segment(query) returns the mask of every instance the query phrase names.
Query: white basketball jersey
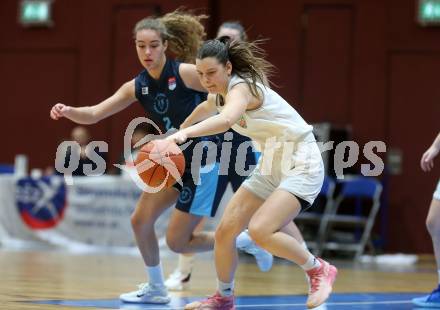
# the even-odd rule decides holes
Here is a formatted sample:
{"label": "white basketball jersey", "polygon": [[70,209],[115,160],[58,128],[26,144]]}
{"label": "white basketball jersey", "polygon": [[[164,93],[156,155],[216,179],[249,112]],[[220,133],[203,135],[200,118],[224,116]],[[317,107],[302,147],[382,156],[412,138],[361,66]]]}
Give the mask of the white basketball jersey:
{"label": "white basketball jersey", "polygon": [[[231,127],[242,135],[250,137],[255,143],[256,148],[262,151],[268,146],[267,142],[272,140],[278,142],[292,142],[297,143],[305,141],[306,142],[315,140],[312,133],[313,127],[305,122],[304,120],[292,106],[273,90],[257,82],[263,96],[263,103],[258,109],[246,111],[238,122]],[[237,84],[246,82],[234,74],[231,79],[228,86],[228,91]],[[224,107],[218,106],[219,111]]]}

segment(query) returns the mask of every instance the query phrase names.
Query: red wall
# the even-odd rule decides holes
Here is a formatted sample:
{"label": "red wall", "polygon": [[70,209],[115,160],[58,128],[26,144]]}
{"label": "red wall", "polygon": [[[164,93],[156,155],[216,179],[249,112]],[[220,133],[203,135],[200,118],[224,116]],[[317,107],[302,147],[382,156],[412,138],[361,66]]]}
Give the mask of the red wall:
{"label": "red wall", "polygon": [[[53,164],[57,143],[68,136],[73,124],[65,119],[57,122],[49,120],[49,109],[56,102],[77,106],[95,104],[113,93],[121,83],[134,77],[141,68],[137,61],[130,33],[136,20],[155,11],[167,12],[184,4],[187,8],[204,10],[212,16],[206,25],[211,36],[222,20],[240,20],[247,26],[250,38],[271,38],[265,45],[270,61],[278,67],[278,74],[274,79],[280,93],[310,122],[330,122],[339,126],[351,126],[354,140],[362,145],[371,140],[384,140],[389,148],[397,148],[403,152],[402,174],[388,177],[389,206],[379,217],[379,221],[387,220],[381,231],[387,234],[387,251],[431,252],[431,243],[424,227],[424,220],[439,173],[438,163],[435,171],[428,174],[422,173],[418,165],[421,155],[439,130],[440,102],[439,72],[440,68],[440,28],[422,28],[415,23],[415,1],[387,0],[342,0],[262,1],[196,0],[187,1],[109,0],[58,0],[54,2],[54,28],[23,28],[17,22],[18,1],[0,1],[0,57],[2,108],[0,131],[4,146],[0,155],[0,162],[12,162],[16,153],[29,154],[31,167],[43,167]],[[108,141],[111,161],[115,163],[122,147],[124,129],[132,117],[144,114],[137,105],[92,127],[94,138]],[[361,163],[367,162],[362,156]]]}

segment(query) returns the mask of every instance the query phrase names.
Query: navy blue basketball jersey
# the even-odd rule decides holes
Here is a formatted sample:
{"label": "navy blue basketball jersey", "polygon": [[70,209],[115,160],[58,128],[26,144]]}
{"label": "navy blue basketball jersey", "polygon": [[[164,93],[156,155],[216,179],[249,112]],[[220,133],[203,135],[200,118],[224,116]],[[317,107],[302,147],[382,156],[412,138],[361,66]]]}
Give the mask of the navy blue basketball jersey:
{"label": "navy blue basketball jersey", "polygon": [[[167,58],[159,80],[156,80],[150,76],[147,70],[143,70],[135,79],[135,93],[136,97],[146,112],[148,118],[155,122],[164,133],[173,128],[178,129],[183,122],[201,102],[205,101],[207,97],[206,93],[196,91],[186,87],[179,73],[180,62]],[[191,163],[192,150],[197,142],[203,140],[213,140],[206,138],[193,138],[191,145],[183,151],[186,161],[187,166]]]}
{"label": "navy blue basketball jersey", "polygon": [[179,71],[180,63],[172,59],[167,59],[159,80],[152,79],[147,70],[143,70],[135,79],[135,91],[136,97],[146,112],[148,117],[152,119],[165,133],[172,128],[178,129],[183,121],[190,115],[197,105],[206,100],[207,94],[187,88],[180,76]]}
{"label": "navy blue basketball jersey", "polygon": [[[136,97],[146,112],[147,116],[159,126],[164,133],[173,128],[178,129],[183,122],[201,102],[205,101],[207,97],[206,93],[199,92],[186,87],[179,73],[179,69],[180,63],[172,59],[167,59],[159,80],[153,79],[146,70],[142,71],[135,79],[135,93]],[[182,186],[178,182],[173,186],[180,191],[179,198],[176,203],[176,208],[182,211],[201,216],[214,216],[218,206],[213,204],[215,197],[215,191],[218,181],[218,164],[214,163],[214,169],[208,172],[198,171],[197,174],[201,182],[200,186],[196,185],[191,166],[193,151],[196,144],[201,141],[209,140],[214,141],[215,136],[208,137],[193,138],[191,143],[183,152],[186,162],[186,168],[182,178]],[[201,166],[206,165],[201,159]]]}

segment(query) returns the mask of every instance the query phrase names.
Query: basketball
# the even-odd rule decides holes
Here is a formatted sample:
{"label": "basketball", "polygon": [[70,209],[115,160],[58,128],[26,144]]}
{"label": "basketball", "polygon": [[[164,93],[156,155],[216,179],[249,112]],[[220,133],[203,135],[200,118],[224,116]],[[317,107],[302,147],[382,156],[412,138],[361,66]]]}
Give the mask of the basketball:
{"label": "basketball", "polygon": [[143,181],[150,187],[156,187],[163,186],[163,188],[168,188],[175,184],[177,180],[179,180],[183,174],[185,166],[185,159],[180,149],[176,143],[166,140],[155,140],[148,143],[140,149],[136,158],[135,163],[138,174]]}

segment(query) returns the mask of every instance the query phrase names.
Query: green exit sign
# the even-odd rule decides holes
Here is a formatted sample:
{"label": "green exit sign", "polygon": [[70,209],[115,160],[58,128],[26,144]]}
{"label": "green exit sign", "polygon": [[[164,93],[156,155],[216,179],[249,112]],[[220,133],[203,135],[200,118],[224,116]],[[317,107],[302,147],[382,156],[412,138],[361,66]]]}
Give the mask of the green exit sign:
{"label": "green exit sign", "polygon": [[37,25],[38,26],[50,26],[53,24],[52,17],[52,0],[22,0],[20,4],[19,17],[20,22],[22,25],[29,26]]}
{"label": "green exit sign", "polygon": [[440,26],[440,0],[419,0],[418,5],[418,21],[421,25],[425,26],[430,25],[435,25]]}

